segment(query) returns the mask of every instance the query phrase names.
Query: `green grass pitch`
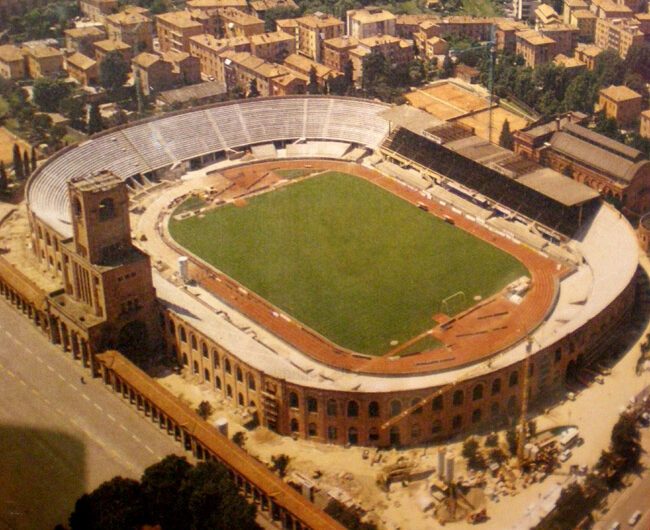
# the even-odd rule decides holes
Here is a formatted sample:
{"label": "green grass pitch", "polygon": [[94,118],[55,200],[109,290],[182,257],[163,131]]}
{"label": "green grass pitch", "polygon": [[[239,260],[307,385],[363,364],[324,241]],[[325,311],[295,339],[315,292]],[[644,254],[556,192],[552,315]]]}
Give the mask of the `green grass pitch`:
{"label": "green grass pitch", "polygon": [[474,295],[488,297],[510,282],[527,273],[525,267],[512,256],[443,221],[369,182],[346,174],[330,172],[251,198],[245,206],[226,205],[199,217],[170,221],[170,233],[178,243],[292,316],[340,346],[365,354],[380,355],[392,349],[391,341],[403,342],[434,326],[432,316],[439,311],[441,300],[461,290],[465,292],[467,305],[472,305]]}

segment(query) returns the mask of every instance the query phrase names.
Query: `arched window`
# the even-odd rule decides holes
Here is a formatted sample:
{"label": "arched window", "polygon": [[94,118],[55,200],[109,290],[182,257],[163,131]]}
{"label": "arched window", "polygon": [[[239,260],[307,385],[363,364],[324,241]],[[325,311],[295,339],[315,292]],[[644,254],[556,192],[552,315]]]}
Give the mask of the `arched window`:
{"label": "arched window", "polygon": [[252,374],[248,374],[248,388],[251,390],[256,390],[256,383],[253,375]]}
{"label": "arched window", "polygon": [[373,427],[369,429],[369,441],[374,442],[378,441],[379,439],[379,432],[377,428]]}
{"label": "arched window", "polygon": [[337,439],[337,428],[334,426],[328,426],[327,431],[327,436],[328,440],[333,440]]}
{"label": "arched window", "polygon": [[289,406],[296,409],[299,408],[299,404],[298,395],[294,392],[290,392],[289,397]]}
{"label": "arched window", "polygon": [[390,416],[392,417],[396,416],[401,413],[402,406],[400,401],[398,400],[392,400],[390,404]]}
{"label": "arched window", "polygon": [[218,376],[215,376],[215,385],[216,389],[221,390],[222,387],[221,380]]}
{"label": "arched window", "polygon": [[187,354],[183,353],[183,363],[184,365],[188,365],[189,363]]}
{"label": "arched window", "polygon": [[199,366],[197,361],[194,361],[193,364],[193,374],[198,374],[199,372]]}
{"label": "arched window", "polygon": [[400,430],[399,426],[395,425],[390,429],[389,436],[390,446],[399,446],[401,443],[401,437]]}
{"label": "arched window", "polygon": [[461,428],[462,424],[462,417],[459,415],[457,415],[453,417],[452,423],[452,427],[454,430],[459,429]]}
{"label": "arched window", "polygon": [[309,423],[308,426],[308,436],[313,437],[317,436],[317,427],[315,423]]}
{"label": "arched window", "polygon": [[443,396],[439,395],[432,400],[432,410],[435,411],[439,411],[443,409]]}
{"label": "arched window", "polygon": [[238,405],[240,406],[244,406],[244,398],[242,393],[238,393]]}
{"label": "arched window", "polygon": [[454,392],[452,401],[454,406],[458,406],[463,404],[464,400],[464,395],[462,390],[458,390]]}
{"label": "arched window", "polygon": [[231,368],[231,364],[228,358],[227,360],[226,358],[225,363],[225,369],[226,373],[231,374],[232,370]]}
{"label": "arched window", "polygon": [[208,358],[209,356],[208,349],[206,344],[202,342],[201,345],[202,353],[203,357]]}
{"label": "arched window", "polygon": [[297,419],[293,418],[290,423],[290,428],[291,432],[298,432],[299,428],[299,424]]}
{"label": "arched window", "polygon": [[99,204],[99,220],[104,221],[113,218],[115,215],[115,207],[114,202],[112,198],[106,198],[101,200]]}
{"label": "arched window", "polygon": [[518,372],[513,372],[510,374],[509,381],[509,386],[512,387],[517,385],[518,383]]}
{"label": "arched window", "polygon": [[208,369],[206,368],[204,368],[204,378],[206,381],[210,381],[210,373]]}
{"label": "arched window", "polygon": [[502,379],[498,378],[492,382],[491,393],[493,396],[499,394],[501,390],[501,380]]}
{"label": "arched window", "polygon": [[[421,401],[421,399],[419,398],[414,398],[411,402],[411,407],[414,407],[418,405]],[[424,411],[423,410],[422,406],[420,406],[415,409],[414,409],[412,413],[415,414],[420,414]]]}
{"label": "arched window", "polygon": [[240,367],[236,367],[236,378],[238,382],[243,382],[243,375],[242,371]]}
{"label": "arched window", "polygon": [[214,368],[218,368],[220,365],[220,361],[218,352],[215,350],[212,351],[213,359],[213,364]]}
{"label": "arched window", "polygon": [[359,406],[357,402],[352,400],[348,402],[347,407],[347,416],[350,417],[357,417],[359,413]]}
{"label": "arched window", "polygon": [[475,409],[472,413],[472,423],[477,423],[481,421],[482,413],[481,409]]}
{"label": "arched window", "polygon": [[475,386],[472,392],[472,398],[474,402],[483,398],[483,386],[484,385],[480,384],[476,386]]}
{"label": "arched window", "polygon": [[432,424],[432,434],[436,434],[442,431],[442,424],[441,420],[434,420]]}
{"label": "arched window", "polygon": [[369,417],[379,417],[380,413],[379,404],[377,401],[373,401],[369,403],[368,409],[368,413]]}
{"label": "arched window", "polygon": [[228,398],[232,398],[232,388],[230,384],[228,384],[226,388],[226,393]]}
{"label": "arched window", "polygon": [[168,322],[168,327],[169,333],[173,335],[175,331],[175,325],[173,321],[173,320],[170,319]]}
{"label": "arched window", "polygon": [[335,400],[331,399],[327,401],[327,415],[331,417],[333,417],[337,416],[337,403]]}
{"label": "arched window", "polygon": [[350,427],[348,431],[348,442],[352,445],[356,445],[358,442],[358,432],[356,428],[354,427]]}
{"label": "arched window", "polygon": [[196,337],[192,334],[191,335],[191,348],[194,350],[198,349],[197,348],[197,341]]}
{"label": "arched window", "polygon": [[308,397],[306,403],[308,412],[318,412],[318,402],[316,398],[312,397]]}
{"label": "arched window", "polygon": [[179,327],[179,334],[181,342],[182,342],[186,343],[187,341],[186,331],[185,331],[184,327],[180,326]]}

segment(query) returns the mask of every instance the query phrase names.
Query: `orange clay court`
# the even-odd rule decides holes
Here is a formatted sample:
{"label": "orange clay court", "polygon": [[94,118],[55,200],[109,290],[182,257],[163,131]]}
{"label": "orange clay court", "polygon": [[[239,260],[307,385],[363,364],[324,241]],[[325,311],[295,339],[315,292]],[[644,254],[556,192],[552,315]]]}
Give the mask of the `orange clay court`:
{"label": "orange clay court", "polygon": [[[217,200],[231,202],[235,200],[239,203],[245,195],[258,193],[276,185],[281,185],[284,180],[276,171],[308,168],[312,175],[327,171],[336,171],[356,176],[374,184],[415,205],[426,206],[429,214],[452,221],[459,228],[517,258],[527,268],[530,275],[530,288],[519,304],[515,304],[500,292],[475,304],[452,318],[447,315],[432,315],[432,328],[397,346],[384,355],[373,357],[344,349],[292,318],[278,318],[279,310],[263,298],[248,290],[231,278],[198,260],[191,258],[189,270],[192,278],[217,296],[302,352],[325,364],[354,372],[377,374],[410,374],[443,371],[484,360],[525,339],[543,320],[550,310],[561,276],[568,274],[570,270],[526,247],[498,235],[379,173],[354,163],[318,160],[296,161],[274,161],[227,169],[220,173],[231,183],[218,192]],[[427,346],[429,338],[437,343],[433,348]],[[417,344],[424,344],[423,351],[418,351]],[[310,177],[298,177],[295,181]]]}

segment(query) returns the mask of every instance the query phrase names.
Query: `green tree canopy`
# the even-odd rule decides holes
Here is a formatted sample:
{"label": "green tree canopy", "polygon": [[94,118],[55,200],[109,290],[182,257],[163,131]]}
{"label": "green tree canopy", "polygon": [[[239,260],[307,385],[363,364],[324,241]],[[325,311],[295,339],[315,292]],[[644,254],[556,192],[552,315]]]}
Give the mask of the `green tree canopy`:
{"label": "green tree canopy", "polygon": [[55,80],[43,77],[39,77],[34,83],[33,96],[34,103],[44,112],[58,112],[61,100],[68,97],[71,91],[70,86],[62,80],[56,79]]}
{"label": "green tree canopy", "polygon": [[514,146],[514,141],[509,122],[506,118],[503,123],[502,128],[499,139],[499,145],[506,149],[512,150]]}
{"label": "green tree canopy", "polygon": [[124,85],[128,77],[130,66],[119,52],[114,51],[107,54],[100,64],[99,71],[99,82],[102,87],[110,91],[115,91]]}
{"label": "green tree canopy", "polygon": [[99,132],[103,129],[103,123],[99,107],[97,103],[93,103],[90,108],[88,124],[88,133],[93,134]]}

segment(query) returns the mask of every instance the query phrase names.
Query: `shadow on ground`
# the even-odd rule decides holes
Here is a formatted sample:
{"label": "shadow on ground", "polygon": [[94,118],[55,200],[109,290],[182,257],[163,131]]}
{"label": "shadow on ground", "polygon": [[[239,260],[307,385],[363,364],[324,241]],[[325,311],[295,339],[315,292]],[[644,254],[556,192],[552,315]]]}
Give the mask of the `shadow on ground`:
{"label": "shadow on ground", "polygon": [[85,491],[86,472],[85,457],[85,446],[82,441],[63,432],[16,425],[0,425],[0,518],[0,529],[25,530],[40,529],[49,530],[59,523],[66,523],[76,501]]}

